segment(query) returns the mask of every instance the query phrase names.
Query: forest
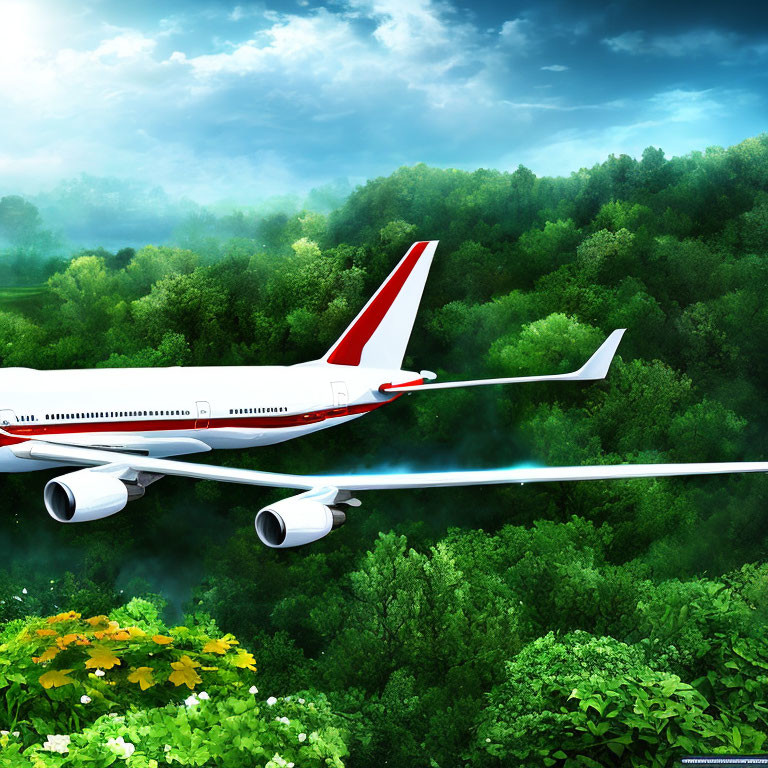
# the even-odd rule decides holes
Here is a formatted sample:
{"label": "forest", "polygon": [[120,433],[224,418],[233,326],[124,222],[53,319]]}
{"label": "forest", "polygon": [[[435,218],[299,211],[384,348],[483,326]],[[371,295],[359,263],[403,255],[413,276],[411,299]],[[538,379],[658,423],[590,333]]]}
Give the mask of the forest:
{"label": "forest", "polygon": [[[346,525],[310,547],[269,551],[254,535],[253,516],[281,492],[166,477],[115,517],[81,525],[58,525],[43,510],[42,488],[58,471],[0,477],[0,766],[156,768],[161,765],[300,767],[672,766],[682,754],[765,752],[768,731],[768,480],[762,474],[365,493]],[[638,160],[622,154],[562,178],[538,177],[523,166],[512,172],[406,167],[357,187],[331,209],[309,199],[299,211],[186,211],[164,240],[70,251],[33,202],[12,193],[0,198],[0,366],[43,368],[293,364],[321,357],[415,239],[441,240],[403,367],[435,370],[442,380],[566,372],[579,367],[615,327],[628,329],[606,380],[593,383],[549,383],[416,393],[349,424],[274,447],[214,454],[215,463],[297,473],[612,463],[765,460],[768,454],[768,134],[672,159],[650,146]]]}

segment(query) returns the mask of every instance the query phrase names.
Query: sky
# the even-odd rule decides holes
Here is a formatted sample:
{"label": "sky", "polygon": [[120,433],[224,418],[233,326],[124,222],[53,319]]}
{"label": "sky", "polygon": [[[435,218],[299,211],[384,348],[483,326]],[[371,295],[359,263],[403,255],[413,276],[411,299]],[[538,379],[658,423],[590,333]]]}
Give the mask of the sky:
{"label": "sky", "polygon": [[460,2],[424,0],[265,0],[257,3],[184,0],[0,0],[0,194],[37,192],[81,173],[143,181],[205,204],[226,200],[250,204],[270,195],[296,193],[342,178],[354,184],[421,161],[437,167],[514,169],[521,163],[540,175],[565,175],[623,152],[638,157],[646,146],[662,147],[669,156],[733,144],[766,130],[768,111],[768,4],[685,2]]}

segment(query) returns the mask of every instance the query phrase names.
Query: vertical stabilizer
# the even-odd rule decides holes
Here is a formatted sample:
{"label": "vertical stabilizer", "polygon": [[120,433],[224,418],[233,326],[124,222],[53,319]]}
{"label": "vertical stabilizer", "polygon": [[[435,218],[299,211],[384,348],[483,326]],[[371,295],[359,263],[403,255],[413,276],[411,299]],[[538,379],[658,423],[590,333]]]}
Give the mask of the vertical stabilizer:
{"label": "vertical stabilizer", "polygon": [[414,243],[393,271],[321,361],[331,364],[380,368],[400,368],[438,241],[424,241]]}

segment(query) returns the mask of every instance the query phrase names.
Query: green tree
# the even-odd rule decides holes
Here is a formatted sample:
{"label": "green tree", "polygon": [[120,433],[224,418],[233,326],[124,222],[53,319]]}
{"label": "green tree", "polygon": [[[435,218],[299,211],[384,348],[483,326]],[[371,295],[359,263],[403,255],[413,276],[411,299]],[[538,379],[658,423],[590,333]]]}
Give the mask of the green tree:
{"label": "green tree", "polygon": [[42,223],[38,209],[31,203],[16,194],[0,198],[0,235],[15,244],[22,244],[28,242],[36,234]]}

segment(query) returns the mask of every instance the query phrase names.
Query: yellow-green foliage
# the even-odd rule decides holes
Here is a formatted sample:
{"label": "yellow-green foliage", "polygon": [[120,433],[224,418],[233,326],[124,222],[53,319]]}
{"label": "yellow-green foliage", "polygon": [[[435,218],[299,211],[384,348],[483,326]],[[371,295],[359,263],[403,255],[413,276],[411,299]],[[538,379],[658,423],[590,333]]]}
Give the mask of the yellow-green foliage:
{"label": "yellow-green foliage", "polygon": [[152,603],[137,598],[109,615],[84,617],[72,610],[45,618],[32,618],[5,628],[0,654],[0,766],[104,766],[123,758],[129,766],[148,768],[173,761],[185,765],[262,765],[279,768],[301,759],[301,765],[339,765],[346,748],[323,697],[313,693],[311,702],[302,697],[267,697],[256,688],[254,657],[230,634],[221,635],[212,624],[166,628]]}
{"label": "yellow-green foliage", "polygon": [[[133,612],[138,618],[132,623],[103,615],[84,618],[73,610],[45,618],[32,618],[0,646],[0,691],[5,691],[8,724],[13,728],[41,708],[42,701],[80,717],[86,712],[104,712],[129,703],[159,705],[178,698],[180,686],[186,691],[204,688],[208,690],[248,688],[254,681],[255,664],[252,654],[241,648],[233,635],[211,636],[200,628],[181,626],[168,629],[158,620],[151,605],[135,600],[121,614],[126,620]],[[91,700],[87,705],[80,702],[83,695]]]}

